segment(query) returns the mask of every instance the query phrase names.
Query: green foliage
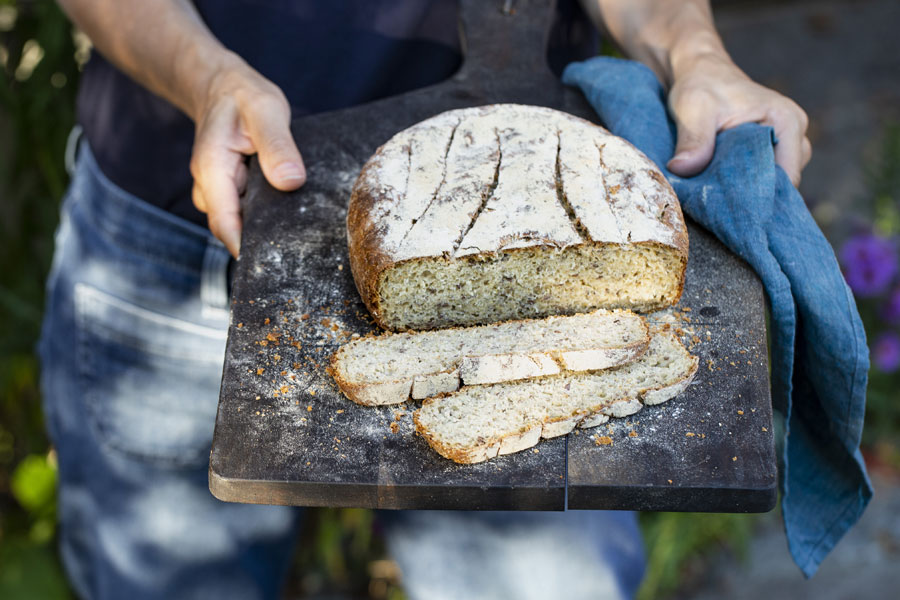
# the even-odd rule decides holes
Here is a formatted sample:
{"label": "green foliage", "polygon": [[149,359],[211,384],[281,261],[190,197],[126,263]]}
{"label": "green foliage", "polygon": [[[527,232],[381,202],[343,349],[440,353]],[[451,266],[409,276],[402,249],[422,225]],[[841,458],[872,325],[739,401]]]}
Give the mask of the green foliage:
{"label": "green foliage", "polygon": [[11,477],[10,486],[12,494],[22,507],[32,515],[40,518],[53,515],[55,511],[56,467],[49,455],[32,454],[26,457],[18,464]]}
{"label": "green foliage", "polygon": [[[867,165],[868,195],[865,203],[871,210],[872,229],[883,238],[892,239],[900,246],[900,123],[892,123],[885,128],[879,155]],[[863,434],[863,443],[867,446],[888,444],[894,447],[894,454],[898,453],[900,441],[900,370],[884,372],[874,363],[869,372],[869,384],[867,392],[866,425]],[[871,349],[881,333],[893,331],[895,335],[900,333],[897,324],[892,325],[883,318],[886,298],[885,297],[857,298],[857,303]],[[896,282],[893,289],[899,289]]]}
{"label": "green foliage", "polygon": [[867,167],[867,176],[874,209],[874,226],[876,231],[885,237],[900,235],[900,123],[891,123],[885,129],[880,155],[871,163]]}
{"label": "green foliage", "polygon": [[306,529],[303,533],[295,566],[300,579],[296,584],[296,592],[305,595],[327,593],[351,594],[355,597],[368,597],[374,600],[404,600],[405,596],[399,585],[399,574],[396,564],[385,558],[385,550],[382,539],[374,530],[374,514],[372,510],[354,509],[321,509],[307,509]]}
{"label": "green foliage", "polygon": [[59,567],[54,548],[47,544],[37,544],[17,539],[4,543],[0,548],[0,596],[5,600],[63,600],[71,597],[66,581]]}
{"label": "green foliage", "polygon": [[78,76],[71,26],[52,0],[0,0],[0,237],[3,241],[0,256],[0,597],[5,599],[32,598],[52,599],[70,597],[52,542],[55,526],[55,468],[48,456],[48,444],[43,428],[38,381],[38,365],[33,351],[39,332],[45,280],[52,253],[52,232],[56,225],[58,205],[68,179],[62,162],[66,138],[74,120],[74,97]]}
{"label": "green foliage", "polygon": [[647,572],[637,596],[638,600],[652,600],[672,592],[682,585],[689,571],[701,569],[704,562],[719,550],[727,549],[744,558],[757,515],[737,514],[671,513],[641,513],[641,526],[647,550]]}

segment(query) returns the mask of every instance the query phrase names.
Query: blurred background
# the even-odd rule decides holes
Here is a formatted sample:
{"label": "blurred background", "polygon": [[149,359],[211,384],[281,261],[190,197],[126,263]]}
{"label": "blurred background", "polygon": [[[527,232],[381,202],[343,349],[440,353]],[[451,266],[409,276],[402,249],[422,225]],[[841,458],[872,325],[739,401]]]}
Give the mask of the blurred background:
{"label": "blurred background", "polygon": [[[646,514],[641,517],[650,563],[640,598],[806,598],[888,598],[900,587],[900,456],[900,100],[900,3],[895,0],[714,0],[718,28],[735,61],[754,79],[795,99],[809,113],[813,155],[800,188],[816,220],[833,245],[863,314],[872,354],[864,448],[877,494],[861,522],[838,546],[814,579],[806,583],[789,559],[778,510],[764,515]],[[40,327],[44,280],[50,262],[59,201],[68,182],[63,160],[66,137],[74,122],[74,99],[80,69],[90,52],[89,41],[74,29],[51,0],[0,0],[0,598],[7,600],[72,598],[55,551],[55,458],[43,429],[35,345]],[[369,511],[316,509],[299,547],[287,597],[404,599],[396,566],[386,556]]]}

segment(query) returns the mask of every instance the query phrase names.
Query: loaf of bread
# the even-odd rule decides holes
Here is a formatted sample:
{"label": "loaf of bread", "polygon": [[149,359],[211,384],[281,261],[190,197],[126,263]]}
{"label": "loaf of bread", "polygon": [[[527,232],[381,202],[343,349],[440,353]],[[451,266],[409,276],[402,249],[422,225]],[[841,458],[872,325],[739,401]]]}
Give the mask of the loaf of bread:
{"label": "loaf of bread", "polygon": [[534,446],[539,440],[566,434],[577,425],[594,426],[607,420],[610,416],[619,417],[637,412],[645,404],[656,404],[666,401],[686,389],[697,370],[698,359],[690,355],[672,333],[658,333],[652,336],[648,349],[640,358],[622,367],[594,373],[560,375],[531,381],[467,387],[455,392],[426,400],[414,414],[415,429],[441,455],[460,463],[474,463]]}
{"label": "loaf of bread", "polygon": [[462,385],[486,384],[574,372],[611,368],[632,361],[645,351],[650,338],[644,319],[632,312],[600,310],[590,314],[553,317],[540,320],[518,320],[492,325],[360,338],[342,346],[332,358],[331,372],[340,388],[348,398],[362,405],[380,405],[404,402],[410,398],[419,399],[457,390]]}
{"label": "loaf of bread", "polygon": [[444,112],[397,134],[381,147],[365,165],[353,188],[347,219],[351,269],[360,294],[378,324],[390,330],[427,329],[588,312],[600,308],[625,308],[647,312],[677,303],[682,290],[688,252],[688,238],[678,199],[660,171],[636,148],[598,126],[565,113],[541,107],[503,104]]}

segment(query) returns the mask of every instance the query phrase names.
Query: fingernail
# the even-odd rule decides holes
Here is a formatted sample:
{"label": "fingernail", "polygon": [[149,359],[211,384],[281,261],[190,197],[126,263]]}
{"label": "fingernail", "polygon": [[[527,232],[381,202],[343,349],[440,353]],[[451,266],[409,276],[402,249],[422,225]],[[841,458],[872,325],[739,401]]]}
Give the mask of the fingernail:
{"label": "fingernail", "polygon": [[669,162],[676,162],[685,160],[689,158],[689,153],[683,151],[676,154],[671,158]]}
{"label": "fingernail", "polygon": [[305,170],[299,164],[291,162],[287,162],[279,165],[275,170],[275,177],[282,181],[288,181],[292,182],[305,180],[306,176]]}

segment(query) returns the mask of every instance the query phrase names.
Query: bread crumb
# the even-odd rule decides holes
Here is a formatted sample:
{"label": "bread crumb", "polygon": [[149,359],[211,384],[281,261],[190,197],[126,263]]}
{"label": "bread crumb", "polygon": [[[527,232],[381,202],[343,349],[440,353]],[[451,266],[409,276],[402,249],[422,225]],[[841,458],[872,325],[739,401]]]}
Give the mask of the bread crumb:
{"label": "bread crumb", "polygon": [[637,431],[631,430],[628,434],[629,437],[638,437]]}
{"label": "bread crumb", "polygon": [[341,271],[343,270],[343,265],[338,264],[340,265],[338,265],[338,270]]}
{"label": "bread crumb", "polygon": [[265,318],[264,323],[264,325],[266,325],[270,324],[270,320],[269,318]]}
{"label": "bread crumb", "polygon": [[315,396],[316,394],[316,390],[310,389],[308,391],[311,396]]}
{"label": "bread crumb", "polygon": [[608,446],[613,444],[613,439],[608,436],[597,436],[595,440],[595,444],[599,446],[604,445]]}
{"label": "bread crumb", "polygon": [[733,462],[736,462],[737,461],[737,457],[735,455],[732,459]]}
{"label": "bread crumb", "polygon": [[398,433],[399,429],[399,424],[395,421],[390,423],[390,428],[391,432],[395,434]]}
{"label": "bread crumb", "polygon": [[744,413],[744,411],[742,410],[738,410],[737,413],[739,415],[743,415]]}
{"label": "bread crumb", "polygon": [[307,411],[310,412],[313,410],[312,405],[308,405],[307,407]]}
{"label": "bread crumb", "polygon": [[258,375],[262,375],[264,373],[265,369],[260,367],[261,368],[257,368],[256,374]]}
{"label": "bread crumb", "polygon": [[239,328],[243,328],[244,324],[241,322],[242,323],[238,323],[237,326]]}
{"label": "bread crumb", "polygon": [[311,316],[307,313],[305,313],[300,316],[300,320],[303,321],[308,320],[310,317]]}
{"label": "bread crumb", "polygon": [[533,448],[533,453],[536,454],[540,453],[539,452],[539,451],[536,447],[534,450]]}
{"label": "bread crumb", "polygon": [[688,437],[695,437],[696,434],[692,432],[686,432],[685,436]]}
{"label": "bread crumb", "polygon": [[667,480],[669,484],[672,484],[673,482],[673,480],[669,479]]}
{"label": "bread crumb", "polygon": [[337,412],[335,413],[339,414],[343,414],[345,412],[344,409],[339,409],[335,411]]}
{"label": "bread crumb", "polygon": [[766,427],[762,427],[762,431],[765,432],[769,431],[768,430]]}

